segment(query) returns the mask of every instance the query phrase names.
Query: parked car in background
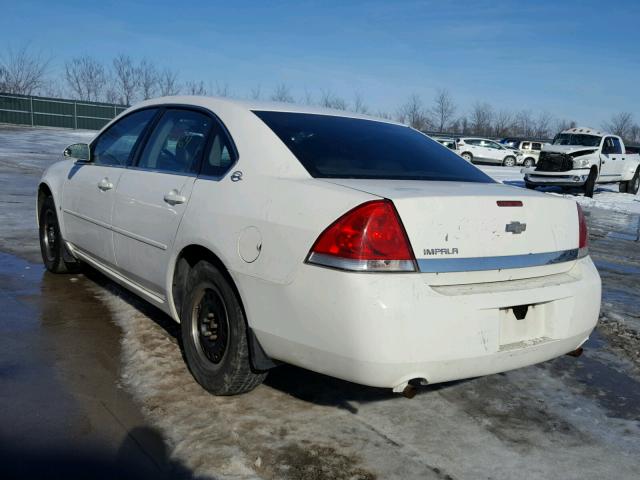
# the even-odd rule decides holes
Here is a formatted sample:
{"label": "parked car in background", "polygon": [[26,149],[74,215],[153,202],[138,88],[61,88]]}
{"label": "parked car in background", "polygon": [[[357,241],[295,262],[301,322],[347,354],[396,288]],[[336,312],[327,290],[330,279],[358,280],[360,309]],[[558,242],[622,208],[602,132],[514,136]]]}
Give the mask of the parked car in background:
{"label": "parked car in background", "polygon": [[434,140],[445,146],[451,150],[457,151],[457,145],[456,140],[455,138],[447,137],[437,137],[433,136],[435,137],[430,137]]}
{"label": "parked car in background", "polygon": [[522,169],[527,189],[542,186],[583,187],[587,196],[592,197],[597,183],[619,183],[620,192],[636,194],[640,187],[640,155],[632,148],[627,149],[621,137],[589,128],[571,128],[558,134],[550,145],[545,145],[540,155],[536,167]]}
{"label": "parked car in background", "polygon": [[37,207],[42,257],[48,271],[60,273],[79,268],[79,261],[89,264],[179,321],[185,360],[196,381],[213,394],[228,395],[249,391],[265,379],[266,371],[280,361],[353,382],[403,391],[413,382],[429,384],[500,372],[541,362],[575,350],[587,340],[599,317],[601,287],[599,275],[588,253],[588,229],[580,207],[574,201],[498,183],[453,152],[406,125],[347,112],[303,106],[186,96],[149,100],[132,107],[108,124],[90,144],[76,144],[65,148],[65,159],[48,167],[39,184]]}
{"label": "parked car in background", "polygon": [[473,162],[478,162],[495,163],[506,166],[515,166],[522,161],[522,152],[516,149],[506,147],[495,141],[489,139],[470,137],[461,137],[456,141],[459,154],[468,161]]}
{"label": "parked car in background", "polygon": [[522,141],[516,142],[515,148],[522,152],[521,161],[517,163],[522,164],[525,168],[531,167],[536,165],[538,161],[540,153],[543,147],[544,143],[540,141],[528,141]]}

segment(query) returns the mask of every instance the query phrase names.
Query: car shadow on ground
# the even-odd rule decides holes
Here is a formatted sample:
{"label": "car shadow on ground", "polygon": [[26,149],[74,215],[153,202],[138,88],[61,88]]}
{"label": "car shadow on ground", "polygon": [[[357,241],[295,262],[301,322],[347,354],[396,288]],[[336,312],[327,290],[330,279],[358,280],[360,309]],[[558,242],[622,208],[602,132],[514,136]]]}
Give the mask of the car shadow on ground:
{"label": "car shadow on ground", "polygon": [[190,470],[174,459],[170,458],[161,435],[154,429],[147,427],[136,427],[127,433],[114,458],[111,452],[105,452],[95,448],[77,449],[62,448],[58,449],[17,448],[0,438],[0,462],[3,471],[2,478],[9,479],[49,479],[84,480],[88,478],[95,480],[130,479],[150,480],[175,479],[182,480],[195,479]]}
{"label": "car shadow on ground", "polygon": [[[358,412],[358,407],[353,403],[364,403],[389,400],[403,396],[394,392],[389,388],[370,387],[339,379],[288,364],[281,364],[270,370],[264,385],[303,401],[319,405],[335,407],[346,410],[354,414]],[[95,269],[85,266],[83,271],[86,278],[98,286],[106,289],[124,301],[161,327],[167,335],[171,336],[180,347],[182,358],[187,368],[180,335],[180,325],[162,311],[126,290]],[[415,385],[412,393],[416,396],[427,395],[432,392],[470,380],[462,380],[454,382],[443,383],[435,385]]]}

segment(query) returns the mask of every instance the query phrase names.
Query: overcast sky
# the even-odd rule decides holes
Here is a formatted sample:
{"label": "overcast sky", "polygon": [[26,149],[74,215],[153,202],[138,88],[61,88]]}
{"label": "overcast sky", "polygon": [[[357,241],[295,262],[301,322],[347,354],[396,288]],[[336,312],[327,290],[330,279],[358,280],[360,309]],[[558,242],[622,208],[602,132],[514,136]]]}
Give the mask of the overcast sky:
{"label": "overcast sky", "polygon": [[226,84],[234,96],[246,96],[258,85],[267,96],[279,82],[287,83],[297,98],[304,97],[306,91],[318,97],[321,89],[330,90],[350,101],[358,91],[371,109],[393,112],[412,93],[418,93],[429,104],[438,88],[447,88],[454,97],[461,115],[476,101],[488,101],[497,109],[548,111],[557,117],[576,120],[581,124],[599,126],[617,111],[632,111],[636,121],[640,120],[640,1],[456,1],[325,1],[269,2],[156,0],[139,2],[0,0],[0,49],[27,43],[53,57],[53,72],[60,72],[65,60],[86,53],[106,62],[119,53],[126,53],[138,59],[145,57],[180,71],[180,80],[203,80],[206,85]]}

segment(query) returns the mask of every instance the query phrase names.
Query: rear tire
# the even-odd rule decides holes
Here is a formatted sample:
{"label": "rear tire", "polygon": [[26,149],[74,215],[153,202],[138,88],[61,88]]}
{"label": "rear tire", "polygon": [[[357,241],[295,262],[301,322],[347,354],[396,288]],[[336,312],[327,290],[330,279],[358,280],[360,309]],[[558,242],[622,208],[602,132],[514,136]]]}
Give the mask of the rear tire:
{"label": "rear tire", "polygon": [[525,168],[529,168],[533,166],[535,166],[535,160],[532,158],[528,158],[524,160],[523,165]]}
{"label": "rear tire", "polygon": [[636,195],[640,189],[640,167],[638,167],[632,179],[626,182],[620,182],[620,192],[627,193],[634,195]]}
{"label": "rear tire", "polygon": [[208,391],[216,395],[235,395],[252,390],[265,380],[266,372],[253,371],[250,363],[247,326],[243,311],[235,292],[226,277],[216,267],[205,261],[199,261],[188,274],[185,289],[186,297],[182,303],[181,320],[181,333],[185,356],[190,371],[197,382]]}
{"label": "rear tire", "polygon": [[516,158],[512,156],[507,156],[503,161],[503,166],[512,167],[516,165]]}
{"label": "rear tire", "polygon": [[66,249],[64,241],[61,235],[54,200],[49,196],[45,198],[39,213],[39,236],[41,253],[44,264],[47,270],[53,273],[73,273],[79,271],[81,266],[80,262],[74,259]]}
{"label": "rear tire", "polygon": [[597,175],[597,171],[594,167],[590,172],[588,177],[585,183],[584,190],[585,188],[585,196],[592,198],[594,194],[595,187]]}

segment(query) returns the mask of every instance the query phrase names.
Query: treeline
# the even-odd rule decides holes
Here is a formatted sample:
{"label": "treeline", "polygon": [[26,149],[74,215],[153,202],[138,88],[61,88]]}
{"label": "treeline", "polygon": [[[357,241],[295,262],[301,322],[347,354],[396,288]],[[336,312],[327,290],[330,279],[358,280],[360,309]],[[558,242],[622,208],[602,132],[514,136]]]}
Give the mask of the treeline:
{"label": "treeline", "polygon": [[[213,95],[307,104],[374,115],[403,122],[422,131],[447,133],[454,135],[473,135],[495,137],[517,136],[543,139],[552,138],[558,131],[577,126],[574,120],[557,118],[547,112],[534,112],[528,109],[516,111],[494,108],[490,103],[477,102],[467,109],[460,108],[447,88],[438,90],[434,98],[425,103],[418,93],[410,95],[405,102],[392,112],[372,109],[358,91],[349,100],[328,89],[313,93],[305,90],[303,97],[296,97],[288,84],[282,83],[265,90],[259,84],[249,92],[232,92],[228,84],[181,79],[178,71],[157,64],[147,59],[137,60],[126,54],[117,55],[111,62],[104,63],[88,55],[79,56],[64,62],[62,72],[55,76],[51,72],[51,59],[25,46],[17,49],[7,48],[0,58],[0,92],[77,99],[130,105],[138,101],[159,96],[183,94],[194,95]],[[601,128],[621,136],[628,143],[640,143],[640,126],[629,112],[621,112],[613,115]]]}

